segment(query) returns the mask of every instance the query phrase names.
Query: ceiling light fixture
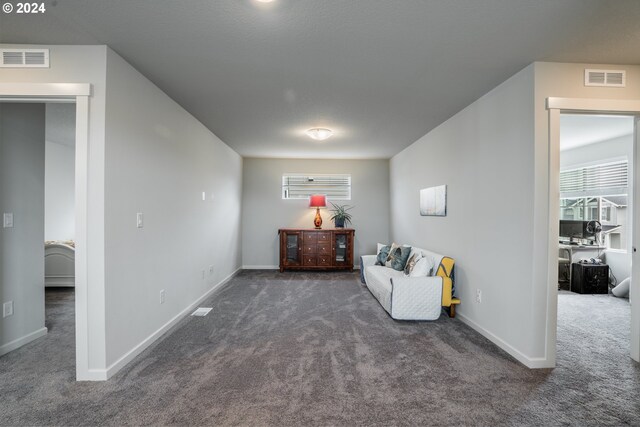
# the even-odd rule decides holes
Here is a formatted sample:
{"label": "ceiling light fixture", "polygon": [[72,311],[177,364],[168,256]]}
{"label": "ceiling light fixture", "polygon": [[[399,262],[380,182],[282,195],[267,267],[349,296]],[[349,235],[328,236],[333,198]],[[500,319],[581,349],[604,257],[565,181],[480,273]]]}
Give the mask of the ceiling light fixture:
{"label": "ceiling light fixture", "polygon": [[333,132],[329,129],[325,128],[313,128],[306,131],[306,134],[313,139],[321,141],[326,139],[332,136]]}
{"label": "ceiling light fixture", "polygon": [[262,3],[269,3],[275,0],[255,0]]}

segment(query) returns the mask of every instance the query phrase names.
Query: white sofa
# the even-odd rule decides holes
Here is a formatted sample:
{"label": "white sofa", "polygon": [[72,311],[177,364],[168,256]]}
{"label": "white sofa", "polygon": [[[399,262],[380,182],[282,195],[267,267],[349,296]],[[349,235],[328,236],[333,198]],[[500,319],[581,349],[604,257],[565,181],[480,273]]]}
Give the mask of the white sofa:
{"label": "white sofa", "polygon": [[[431,275],[418,277],[406,277],[403,271],[398,271],[384,266],[376,265],[377,255],[366,255],[361,257],[361,263],[362,277],[368,289],[392,318],[399,320],[434,320],[439,318],[443,306],[450,308],[450,316],[455,317],[455,307],[460,301],[452,296],[452,271],[436,274],[444,256],[419,248],[412,248],[411,254],[420,251],[423,257],[427,257],[433,267]],[[452,270],[454,261],[449,258]],[[382,245],[379,244],[378,251]]]}

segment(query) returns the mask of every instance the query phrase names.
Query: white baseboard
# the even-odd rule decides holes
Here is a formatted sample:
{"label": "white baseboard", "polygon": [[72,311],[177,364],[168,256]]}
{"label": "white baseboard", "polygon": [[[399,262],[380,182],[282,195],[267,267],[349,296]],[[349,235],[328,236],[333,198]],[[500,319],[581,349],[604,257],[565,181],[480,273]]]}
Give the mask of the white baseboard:
{"label": "white baseboard", "polygon": [[100,370],[94,369],[89,372],[90,376],[95,376],[96,380],[106,380],[110,378],[142,352],[161,336],[185,317],[189,315],[194,311],[196,307],[209,297],[212,293],[232,279],[243,268],[238,268],[213,287],[182,311],[124,355],[105,370]]}
{"label": "white baseboard", "polygon": [[278,270],[280,266],[276,265],[244,265],[240,268],[247,270]]}
{"label": "white baseboard", "polygon": [[0,347],[0,356],[1,356],[19,348],[24,345],[47,334],[48,330],[45,326],[24,336],[14,340],[1,346]]}
{"label": "white baseboard", "polygon": [[482,335],[527,367],[532,369],[545,368],[551,368],[555,367],[555,364],[549,363],[546,358],[533,358],[524,354],[503,340],[462,314],[458,312],[455,317]]}

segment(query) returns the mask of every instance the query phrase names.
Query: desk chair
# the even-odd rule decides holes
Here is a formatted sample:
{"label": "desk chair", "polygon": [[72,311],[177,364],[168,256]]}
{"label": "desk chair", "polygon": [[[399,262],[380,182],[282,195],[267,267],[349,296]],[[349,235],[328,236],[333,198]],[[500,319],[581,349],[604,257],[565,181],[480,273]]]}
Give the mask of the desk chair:
{"label": "desk chair", "polygon": [[572,262],[572,252],[571,248],[565,247],[559,247],[559,256],[558,260],[559,268],[559,272],[564,266],[568,271],[567,275],[569,283],[569,289],[571,292],[571,278],[572,270],[571,266]]}

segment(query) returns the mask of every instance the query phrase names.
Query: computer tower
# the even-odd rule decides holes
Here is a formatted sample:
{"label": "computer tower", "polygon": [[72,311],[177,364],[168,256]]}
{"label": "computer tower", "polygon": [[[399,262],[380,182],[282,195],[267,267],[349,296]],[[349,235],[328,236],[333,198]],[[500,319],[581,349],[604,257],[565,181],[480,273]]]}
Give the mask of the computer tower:
{"label": "computer tower", "polygon": [[609,272],[609,267],[605,264],[572,263],[571,291],[583,294],[608,294]]}

